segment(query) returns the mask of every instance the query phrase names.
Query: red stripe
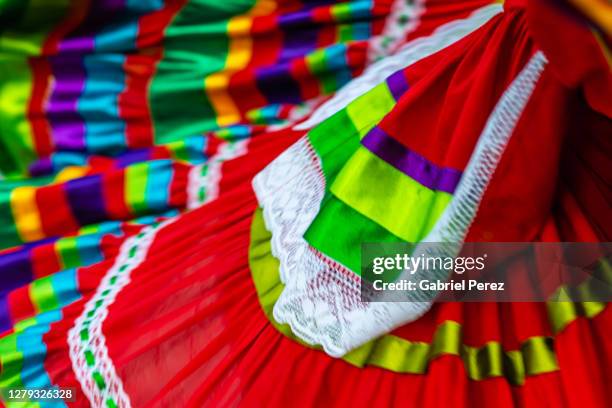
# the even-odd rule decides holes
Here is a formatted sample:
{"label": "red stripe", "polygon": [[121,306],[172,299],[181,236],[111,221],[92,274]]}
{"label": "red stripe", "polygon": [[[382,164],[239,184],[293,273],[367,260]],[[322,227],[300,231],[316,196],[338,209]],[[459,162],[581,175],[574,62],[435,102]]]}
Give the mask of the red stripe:
{"label": "red stripe", "polygon": [[166,28],[187,0],[169,0],[161,10],[142,16],[139,20],[139,27],[136,42],[137,49],[142,50],[141,53],[127,56],[124,63],[125,79],[125,90],[119,95],[118,102],[119,114],[126,124],[126,136],[128,148],[148,147],[154,145],[153,122],[148,99],[149,87],[156,70],[156,66],[163,56],[163,39]]}
{"label": "red stripe", "polygon": [[170,207],[182,209],[186,207],[187,199],[187,191],[189,172],[193,167],[184,163],[173,162],[173,176],[170,184],[169,205]]}
{"label": "red stripe", "polygon": [[38,157],[46,157],[50,155],[53,150],[53,142],[49,130],[49,124],[46,118],[44,106],[46,101],[49,90],[49,79],[51,75],[51,70],[49,62],[43,58],[31,58],[29,62],[32,72],[33,79],[32,94],[28,107],[27,115],[32,127],[33,139],[35,149]]}
{"label": "red stripe", "polygon": [[304,101],[316,97],[322,93],[321,85],[318,79],[312,75],[308,67],[304,58],[299,58],[292,61],[290,68],[291,76],[298,82],[300,89],[301,97]]}
{"label": "red stripe", "polygon": [[254,17],[251,29],[251,33],[254,39],[252,57],[249,66],[256,67],[275,64],[282,49],[284,37],[283,33],[278,27],[276,15]]}
{"label": "red stripe", "polygon": [[125,171],[121,170],[108,171],[103,176],[103,191],[104,201],[106,204],[106,212],[110,219],[119,220],[130,218],[131,213],[125,201]]}
{"label": "red stripe", "polygon": [[35,194],[36,205],[39,209],[42,229],[45,236],[49,237],[63,234],[69,231],[74,231],[79,228],[79,224],[74,218],[64,190],[64,184],[57,184],[48,186],[37,188]]}
{"label": "red stripe", "polygon": [[362,73],[365,67],[367,58],[367,42],[364,41],[348,44],[347,51],[347,63],[353,77],[356,77]]}
{"label": "red stripe", "polygon": [[29,296],[29,284],[16,289],[10,292],[7,299],[11,316],[13,323],[20,321],[35,315],[36,314],[36,310]]}
{"label": "red stripe", "polygon": [[266,98],[260,92],[256,85],[256,78],[254,69],[250,68],[243,71],[240,71],[231,76],[228,91],[239,110],[243,114],[251,110],[268,104]]}
{"label": "red stripe", "polygon": [[144,49],[148,47],[160,45],[164,37],[166,27],[168,26],[174,17],[187,2],[187,0],[166,0],[166,5],[161,9],[155,12],[143,16],[140,19],[138,34],[136,44],[137,49]]}
{"label": "red stripe", "polygon": [[206,148],[205,153],[208,159],[209,158],[213,156],[213,155],[217,153],[219,147],[223,141],[220,138],[210,135],[207,137]]}
{"label": "red stripe", "polygon": [[49,243],[33,248],[31,252],[33,274],[35,279],[50,275],[51,274],[61,270],[61,264],[57,252],[56,252],[54,243]]}
{"label": "red stripe", "polygon": [[46,102],[51,91],[51,82],[52,72],[48,61],[45,56],[57,54],[61,39],[78,26],[86,16],[90,2],[89,0],[84,0],[80,1],[73,1],[67,16],[48,36],[42,47],[42,57],[32,58],[29,61],[32,72],[33,79],[32,94],[28,107],[27,117],[32,126],[33,140],[35,149],[38,157],[46,157],[50,155],[54,149],[52,137],[49,130],[49,123],[45,116],[46,106]]}
{"label": "red stripe", "polygon": [[153,50],[153,55],[130,55],[126,57],[123,68],[125,72],[125,89],[118,97],[118,104],[119,114],[126,124],[126,131],[127,146],[130,148],[146,147],[154,144],[152,119],[148,101],[148,88],[155,70],[155,66],[162,54],[160,49]]}

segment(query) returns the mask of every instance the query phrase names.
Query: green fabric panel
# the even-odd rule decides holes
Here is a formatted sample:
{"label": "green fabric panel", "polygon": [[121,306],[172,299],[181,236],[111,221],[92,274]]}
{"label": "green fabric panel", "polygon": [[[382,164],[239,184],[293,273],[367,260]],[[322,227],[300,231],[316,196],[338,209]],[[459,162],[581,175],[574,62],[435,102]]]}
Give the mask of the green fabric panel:
{"label": "green fabric panel", "polygon": [[423,239],[432,228],[452,198],[450,194],[429,189],[401,172],[366,149],[361,147],[356,151],[337,176],[330,189],[332,193],[342,201],[365,216],[373,220],[397,236],[408,242],[417,242]]}
{"label": "green fabric panel", "polygon": [[[487,343],[480,347],[471,347],[462,343],[462,327],[458,322],[448,320],[439,324],[436,330],[431,343],[411,341],[389,334],[364,345],[341,358],[347,362],[359,367],[368,365],[382,368],[399,373],[425,374],[429,363],[436,358],[443,355],[461,356],[468,377],[475,381],[504,376],[512,385],[522,385],[526,376],[556,371],[558,367],[553,345],[553,338],[538,336],[530,337],[522,343],[519,350],[503,350],[500,343],[493,341]],[[275,321],[272,315],[272,309],[283,288],[279,275],[279,261],[272,256],[270,243],[271,235],[266,229],[261,209],[257,209],[252,220],[249,254],[249,263],[253,279],[263,311],[275,328],[288,337],[306,346],[310,347],[297,338],[287,325],[282,325]],[[321,347],[311,347],[317,349]]]}
{"label": "green fabric panel", "polygon": [[[402,239],[392,234],[378,224],[365,217],[333,196],[329,196],[323,204],[319,213],[307,230],[304,237],[309,244],[323,253],[346,267],[355,273],[361,276],[361,243],[376,242],[403,242]],[[339,224],[338,220],[343,220]]]}
{"label": "green fabric panel", "polygon": [[[384,82],[350,103],[347,107],[321,123],[309,132],[308,139],[319,158],[328,188],[354,153],[360,150],[360,139],[393,108],[395,101]],[[312,246],[356,273],[360,274],[360,242],[400,242],[399,238],[341,202],[327,191],[321,206],[321,210],[305,234],[305,238]],[[339,219],[345,221],[340,224],[336,223]]]}
{"label": "green fabric panel", "polygon": [[311,130],[308,134],[308,139],[311,145],[319,157],[324,175],[327,180],[333,179],[360,144],[357,136],[358,132],[350,118],[345,110],[341,110],[328,119],[322,122]]}
{"label": "green fabric panel", "polygon": [[207,76],[223,69],[227,58],[229,42],[227,32],[228,21],[231,17],[245,13],[254,5],[255,0],[242,0],[221,2],[212,0],[190,0],[176,16],[165,32],[163,58],[159,63],[150,88],[150,103],[154,125],[155,143],[160,144],[199,134],[217,128],[216,114],[205,92],[204,81]]}
{"label": "green fabric panel", "polygon": [[385,81],[384,81],[368,92],[349,104],[346,109],[348,115],[358,130],[360,138],[364,136],[395,106],[396,102]]}

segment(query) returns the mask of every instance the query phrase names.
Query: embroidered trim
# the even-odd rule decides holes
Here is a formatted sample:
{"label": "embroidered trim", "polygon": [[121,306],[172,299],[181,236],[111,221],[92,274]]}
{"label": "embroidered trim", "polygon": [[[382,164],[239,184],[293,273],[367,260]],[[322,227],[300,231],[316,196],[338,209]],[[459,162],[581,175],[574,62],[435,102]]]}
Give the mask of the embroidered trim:
{"label": "embroidered trim", "polygon": [[145,228],[138,234],[127,239],[121,246],[120,251],[113,265],[108,271],[100,283],[95,293],[86,304],[81,314],[75,321],[73,326],[68,333],[69,354],[73,369],[83,391],[92,405],[96,407],[130,407],[130,401],[128,395],[124,391],[122,382],[116,371],[107,349],[105,336],[102,330],[102,325],[108,314],[108,308],[114,301],[119,292],[130,282],[130,275],[145,259],[149,248],[156,234],[174,220],[169,220],[162,223],[157,223]]}
{"label": "embroidered trim", "polygon": [[[87,302],[82,313],[76,320],[68,335],[69,353],[73,369],[85,394],[93,407],[130,407],[129,397],[124,391],[122,382],[109,355],[102,326],[108,314],[108,309],[122,289],[130,282],[130,275],[145,259],[149,248],[157,233],[163,228],[177,219],[173,218],[162,223],[155,223],[145,228],[138,234],[127,239],[122,245],[113,266],[108,270],[91,299]],[[248,140],[223,143],[217,152],[206,164],[195,166],[190,172],[187,190],[188,194],[188,209],[196,208],[217,198],[223,162],[236,158],[246,153]]]}
{"label": "embroidered trim", "polygon": [[[273,254],[280,262],[280,279],[286,285],[273,309],[274,318],[280,323],[287,323],[294,333],[308,344],[321,345],[328,354],[338,357],[375,338],[419,317],[430,308],[429,295],[410,292],[410,302],[381,302],[365,303],[360,300],[359,277],[309,246],[303,238],[304,233],[318,213],[325,190],[325,180],[321,170],[320,160],[306,138],[302,138],[253,178],[253,186],[262,210],[267,229],[272,233],[271,245]],[[446,248],[451,257],[461,246],[452,243],[462,242],[474,218],[483,195],[523,110],[533,91],[546,62],[544,55],[538,51],[531,59],[500,98],[489,118],[451,202],[424,242],[446,242],[452,244]],[[424,250],[420,245],[417,250]]]}
{"label": "embroidered trim", "polygon": [[368,52],[368,61],[375,61],[385,56],[393,54],[405,39],[409,32],[413,31],[420,22],[420,18],[425,10],[425,0],[395,0],[392,5],[390,14],[387,17],[381,34],[372,39]]}
{"label": "embroidered trim", "polygon": [[187,203],[187,209],[193,209],[199,207],[217,198],[219,191],[219,184],[222,174],[222,166],[223,162],[234,159],[243,155],[247,152],[248,139],[226,142],[221,145],[216,153],[205,163],[195,166],[191,169],[188,177],[189,179],[187,192],[188,196]]}

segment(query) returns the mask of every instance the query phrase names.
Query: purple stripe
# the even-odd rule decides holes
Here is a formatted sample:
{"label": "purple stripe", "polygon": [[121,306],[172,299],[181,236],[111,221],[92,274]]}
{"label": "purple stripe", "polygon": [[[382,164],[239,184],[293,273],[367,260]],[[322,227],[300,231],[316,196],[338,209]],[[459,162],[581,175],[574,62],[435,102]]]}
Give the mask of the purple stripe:
{"label": "purple stripe", "polygon": [[132,164],[137,163],[143,162],[151,160],[151,149],[140,149],[138,150],[130,151],[121,155],[117,159],[116,166],[119,168],[124,168]]}
{"label": "purple stripe", "polygon": [[307,26],[312,23],[311,13],[307,10],[303,10],[295,12],[281,15],[278,19],[278,26],[284,29],[287,28],[296,28],[300,26]]}
{"label": "purple stripe", "polygon": [[13,325],[10,313],[10,310],[7,299],[8,294],[0,292],[0,334],[7,331],[11,329]]}
{"label": "purple stripe", "polygon": [[53,173],[53,164],[51,158],[42,158],[30,164],[29,170],[29,174],[34,177],[39,176],[45,175]]}
{"label": "purple stripe", "polygon": [[302,100],[299,85],[291,75],[289,64],[285,63],[263,68],[256,71],[256,81],[258,88],[266,98],[268,102],[272,104],[277,103],[300,103]]}
{"label": "purple stripe", "polygon": [[113,20],[124,7],[125,0],[103,0],[93,2],[85,19],[72,34],[61,41],[59,45],[60,54],[51,58],[52,74],[54,78],[54,86],[47,105],[48,117],[57,150],[85,151],[85,122],[78,112],[78,100],[84,90],[87,73],[83,64],[83,54],[92,52],[95,48],[95,36],[105,24]]}
{"label": "purple stripe", "polygon": [[51,57],[51,64],[55,81],[55,85],[47,107],[47,114],[53,133],[55,144],[58,150],[84,150],[85,145],[84,136],[84,125],[83,120],[77,112],[77,102],[84,88],[85,74],[81,56],[73,55]]}
{"label": "purple stripe", "polygon": [[87,225],[97,223],[106,219],[107,215],[104,206],[104,199],[102,187],[102,178],[99,174],[85,177],[68,181],[65,186],[67,198],[72,212],[80,225]]}
{"label": "purple stripe", "polygon": [[317,45],[319,29],[313,23],[311,13],[307,10],[301,11],[280,16],[278,22],[279,27],[283,30],[284,36],[283,47],[280,54],[280,61],[284,61],[303,56],[315,50]]}
{"label": "purple stripe", "polygon": [[29,283],[33,280],[33,274],[30,256],[31,248],[23,247],[16,250],[0,255],[0,291],[11,290],[22,286]]}
{"label": "purple stripe", "polygon": [[453,194],[457,186],[462,175],[462,172],[455,169],[440,167],[432,163],[422,156],[410,150],[390,136],[379,127],[375,127],[363,138],[362,143],[366,148],[391,165],[424,186],[434,190],[442,191]]}
{"label": "purple stripe", "polygon": [[386,83],[395,100],[398,101],[404,93],[408,90],[409,86],[404,74],[404,70],[397,71],[387,78]]}

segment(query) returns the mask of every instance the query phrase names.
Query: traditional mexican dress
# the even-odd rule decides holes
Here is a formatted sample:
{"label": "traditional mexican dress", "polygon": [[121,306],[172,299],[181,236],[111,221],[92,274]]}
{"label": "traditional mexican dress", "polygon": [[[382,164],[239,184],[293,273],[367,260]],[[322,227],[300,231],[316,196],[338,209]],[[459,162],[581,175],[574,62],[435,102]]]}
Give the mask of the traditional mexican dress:
{"label": "traditional mexican dress", "polygon": [[612,231],[609,217],[612,119],[609,7],[598,2],[554,4],[544,0],[510,1],[502,5],[476,1],[378,2],[210,2],[194,1],[62,3],[8,3],[0,16],[9,22],[1,33],[2,158],[0,252],[0,387],[73,387],[78,397],[70,406],[493,406],[610,406],[612,344],[608,336],[612,315],[606,303],[431,303],[417,297],[405,303],[365,303],[360,298],[359,254],[360,242],[482,242],[609,241]]}

